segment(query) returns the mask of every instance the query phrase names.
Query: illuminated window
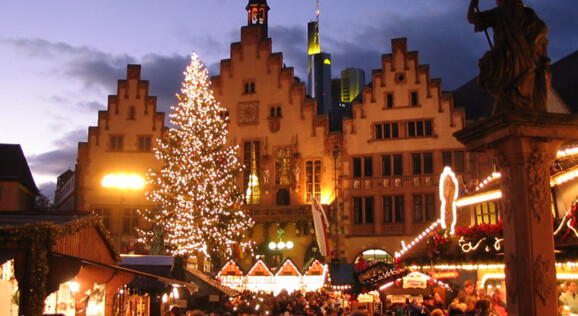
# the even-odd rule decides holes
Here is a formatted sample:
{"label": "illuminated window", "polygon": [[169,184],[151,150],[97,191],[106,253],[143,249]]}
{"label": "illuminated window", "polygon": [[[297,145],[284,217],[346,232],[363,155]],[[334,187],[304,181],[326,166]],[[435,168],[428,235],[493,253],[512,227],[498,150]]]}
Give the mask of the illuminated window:
{"label": "illuminated window", "polygon": [[102,217],[104,226],[109,230],[111,229],[110,225],[111,217],[111,209],[106,207],[101,208],[99,207],[100,208],[95,208],[95,213]]}
{"label": "illuminated window", "polygon": [[430,174],[434,173],[433,172],[433,153],[414,153],[411,155],[412,163],[412,175]]}
{"label": "illuminated window", "polygon": [[388,196],[382,196],[383,206],[384,223],[403,223],[405,218],[404,201],[404,195],[388,195]]}
{"label": "illuminated window", "polygon": [[371,156],[367,156],[365,157],[355,157],[352,159],[353,163],[353,177],[359,178],[362,177],[372,177],[373,175],[372,157]]}
{"label": "illuminated window", "polygon": [[250,141],[244,143],[244,163],[245,167],[244,172],[244,177],[245,199],[247,204],[260,204],[260,191],[258,171],[260,170],[260,141]]}
{"label": "illuminated window", "polygon": [[401,153],[396,155],[381,155],[382,163],[382,176],[397,176],[403,174],[403,168],[402,157]]}
{"label": "illuminated window", "polygon": [[275,166],[276,176],[275,180],[277,185],[290,185],[291,163],[291,152],[289,148],[280,148],[276,150],[275,157]]}
{"label": "illuminated window", "polygon": [[446,152],[442,152],[442,159],[443,167],[447,166],[451,167],[454,172],[464,172],[465,170],[465,165],[464,152],[462,151],[444,151]]}
{"label": "illuminated window", "polygon": [[413,204],[414,222],[422,222],[425,220],[426,222],[435,221],[435,194],[417,194],[413,196]]}
{"label": "illuminated window", "polygon": [[151,137],[149,136],[140,136],[138,139],[138,148],[139,152],[150,152],[151,150]]}
{"label": "illuminated window", "polygon": [[122,151],[123,149],[123,136],[111,136],[110,139],[110,150],[113,151]]}
{"label": "illuminated window", "polygon": [[135,228],[138,227],[138,220],[139,216],[136,208],[124,208],[123,211],[122,228],[122,232],[125,233],[136,233],[136,232]]}
{"label": "illuminated window", "polygon": [[475,205],[475,209],[476,223],[477,225],[486,223],[487,224],[495,224],[501,219],[500,212],[500,201],[488,201]]}
{"label": "illuminated window", "polygon": [[374,197],[354,197],[353,202],[354,224],[370,224],[374,223]]}
{"label": "illuminated window", "polygon": [[320,199],[321,187],[320,177],[321,167],[321,160],[312,160],[310,161],[306,161],[306,198],[307,202],[311,202],[310,194],[312,194],[318,199]]}
{"label": "illuminated window", "polygon": [[[370,249],[363,252],[364,259],[369,260],[369,259],[373,259],[381,261],[387,263],[392,263],[394,262],[394,258],[390,254],[383,250],[379,249]],[[357,263],[359,258],[358,256],[354,262]]]}

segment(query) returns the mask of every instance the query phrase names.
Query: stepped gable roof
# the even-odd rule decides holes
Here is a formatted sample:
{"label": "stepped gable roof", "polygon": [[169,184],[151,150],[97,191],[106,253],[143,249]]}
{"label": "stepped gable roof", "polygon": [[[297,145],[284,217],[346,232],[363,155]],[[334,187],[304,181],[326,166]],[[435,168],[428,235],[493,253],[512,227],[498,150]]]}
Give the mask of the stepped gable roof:
{"label": "stepped gable roof", "polygon": [[33,193],[38,195],[39,191],[35,183],[27,162],[20,145],[18,144],[0,144],[0,181],[15,181],[20,183],[23,185]]}

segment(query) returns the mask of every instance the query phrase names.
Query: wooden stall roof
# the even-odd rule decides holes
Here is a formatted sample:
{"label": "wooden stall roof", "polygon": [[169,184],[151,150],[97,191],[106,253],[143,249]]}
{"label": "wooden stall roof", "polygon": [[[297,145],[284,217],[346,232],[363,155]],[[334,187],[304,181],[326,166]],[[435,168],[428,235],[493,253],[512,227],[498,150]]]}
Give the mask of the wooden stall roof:
{"label": "wooden stall roof", "polygon": [[92,213],[86,212],[0,212],[0,237],[4,242],[0,244],[0,249],[15,252],[29,249],[29,243],[34,242],[42,233],[49,241],[47,245],[50,252],[106,264],[114,264],[122,259],[113,244],[108,231],[104,226],[100,217]]}

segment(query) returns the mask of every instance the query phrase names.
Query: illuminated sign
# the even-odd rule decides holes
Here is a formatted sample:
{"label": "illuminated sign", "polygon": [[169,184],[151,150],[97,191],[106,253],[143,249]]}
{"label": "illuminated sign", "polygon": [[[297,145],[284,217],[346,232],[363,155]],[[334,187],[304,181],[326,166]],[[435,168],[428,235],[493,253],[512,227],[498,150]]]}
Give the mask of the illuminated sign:
{"label": "illuminated sign", "polygon": [[458,277],[459,276],[459,272],[457,271],[451,271],[435,272],[431,271],[433,272],[429,272],[432,278],[437,279],[454,279]]}

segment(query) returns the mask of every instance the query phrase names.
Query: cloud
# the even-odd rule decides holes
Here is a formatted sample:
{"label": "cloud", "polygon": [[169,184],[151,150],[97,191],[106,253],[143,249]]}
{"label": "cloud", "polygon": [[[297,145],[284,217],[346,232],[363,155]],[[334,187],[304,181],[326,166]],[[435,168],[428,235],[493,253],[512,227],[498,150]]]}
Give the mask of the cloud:
{"label": "cloud", "polygon": [[90,91],[97,89],[101,91],[115,91],[116,85],[116,81],[126,73],[126,64],[134,63],[135,58],[125,54],[121,55],[114,55],[86,46],[74,46],[66,43],[58,42],[53,42],[37,38],[32,39],[26,38],[21,38],[17,39],[0,39],[0,43],[11,46],[29,56],[37,59],[48,60],[51,65],[45,71],[47,77],[54,77],[78,79],[85,90]]}
{"label": "cloud", "polygon": [[177,100],[175,95],[180,92],[182,82],[184,78],[183,74],[187,66],[190,62],[190,56],[182,56],[178,55],[166,56],[152,54],[143,57],[142,62],[141,75],[141,79],[145,80],[149,80],[149,94],[152,96],[157,96],[157,111],[168,113],[171,111],[169,106],[176,104]]}
{"label": "cloud", "polygon": [[31,155],[27,156],[27,160],[31,169],[33,169],[35,175],[44,176],[55,176],[59,175],[67,169],[67,168],[74,169],[77,155],[77,146],[69,146],[59,148],[51,151],[35,155]]}
{"label": "cloud", "polygon": [[280,26],[275,26],[269,29],[269,37],[272,38],[273,46],[273,53],[280,52],[283,54],[283,61],[287,67],[294,67],[295,76],[300,77],[301,81],[307,82],[307,30],[306,26],[294,26],[290,27]]}
{"label": "cloud", "polygon": [[56,182],[43,182],[45,183],[37,184],[38,190],[39,188],[40,193],[52,201],[54,201],[54,195],[56,188]]}

